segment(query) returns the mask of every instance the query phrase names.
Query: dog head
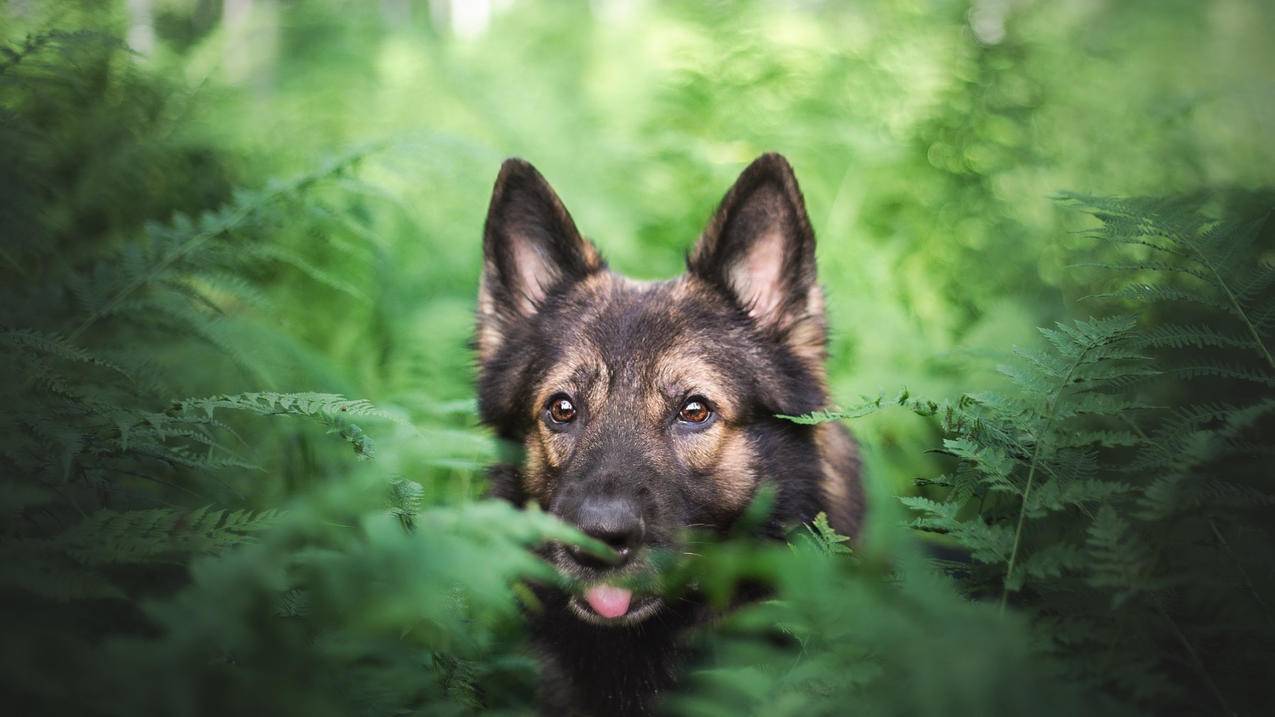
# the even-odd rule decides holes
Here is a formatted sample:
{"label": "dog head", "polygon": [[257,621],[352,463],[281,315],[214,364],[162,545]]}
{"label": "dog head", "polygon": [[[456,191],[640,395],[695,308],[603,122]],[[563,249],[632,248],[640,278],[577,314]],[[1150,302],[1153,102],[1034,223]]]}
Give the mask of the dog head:
{"label": "dog head", "polygon": [[599,624],[633,624],[661,610],[659,598],[634,593],[627,582],[650,572],[653,549],[676,550],[686,529],[729,530],[764,482],[773,482],[777,493],[771,527],[814,516],[820,471],[813,429],[775,418],[776,414],[801,414],[825,405],[823,296],[816,282],[814,237],[793,171],[783,157],[770,153],[755,160],[728,191],[688,257],[686,273],[666,282],[638,282],[609,271],[597,249],[582,237],[558,196],[530,163],[506,160],[496,182],[486,223],[475,343],[479,361],[479,406],[482,419],[501,436],[524,447],[522,461],[493,492],[516,502],[531,501],[614,548],[619,560],[606,562],[558,545],[548,556],[560,570],[586,587],[567,604],[578,617]]}

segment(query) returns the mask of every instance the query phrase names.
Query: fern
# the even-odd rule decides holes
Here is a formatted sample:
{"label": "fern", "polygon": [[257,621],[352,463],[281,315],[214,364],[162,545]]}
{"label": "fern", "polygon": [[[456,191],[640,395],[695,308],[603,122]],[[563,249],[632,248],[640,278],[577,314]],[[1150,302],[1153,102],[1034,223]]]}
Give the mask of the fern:
{"label": "fern", "polygon": [[837,534],[828,521],[826,513],[820,512],[811,523],[803,525],[808,535],[819,547],[825,553],[829,555],[849,555],[854,553],[848,544],[850,539],[846,536]]}
{"label": "fern", "polygon": [[[76,287],[90,311],[68,336],[73,341],[104,317],[118,314],[125,306],[125,302],[139,292],[154,285],[188,280],[192,267],[199,266],[200,253],[210,253],[216,258],[244,257],[244,252],[229,253],[214,243],[245,228],[255,218],[277,203],[294,196],[321,181],[347,172],[366,155],[371,149],[352,152],[343,157],[329,161],[320,169],[286,181],[272,181],[264,191],[237,191],[231,203],[193,219],[183,213],[176,213],[167,225],[149,224],[146,229],[149,241],[141,247],[146,254],[125,254],[119,264],[127,270],[106,280],[100,275],[92,278],[92,282]],[[256,248],[255,255],[281,259],[313,275],[318,272],[301,258],[281,248],[270,250]],[[139,245],[129,245],[126,251],[136,250]],[[344,286],[329,278],[326,283]]]}
{"label": "fern", "polygon": [[[92,34],[42,33],[0,50],[0,372],[0,589],[1,669],[7,701],[34,713],[456,714],[524,711],[540,683],[519,612],[545,609],[534,585],[562,580],[537,557],[549,541],[595,545],[537,509],[474,500],[492,442],[472,429],[473,401],[443,400],[427,380],[441,356],[407,311],[396,245],[381,233],[420,212],[369,182],[374,147],[336,155],[296,178],[263,182],[243,175],[259,164],[182,127],[182,117],[203,116],[202,93],[170,85],[153,73],[169,61],[132,62],[119,41]],[[884,394],[788,420],[811,425],[901,408],[932,420],[935,471],[900,501],[911,524],[942,557],[928,561],[894,526],[881,499],[855,548],[820,515],[783,542],[755,542],[741,535],[699,535],[684,554],[658,555],[669,606],[704,600],[733,608],[688,640],[690,667],[661,709],[700,714],[898,714],[1260,713],[1270,702],[1263,679],[1275,663],[1270,482],[1275,267],[1271,266],[1269,209],[1245,197],[1118,199],[1067,196],[1094,217],[1095,262],[1116,283],[1082,290],[1101,319],[1057,322],[1007,358],[993,387],[943,400]],[[956,294],[968,320],[989,302],[956,270],[915,283]],[[753,93],[753,72],[691,73],[694,94],[729,77]],[[778,496],[762,490],[742,522],[762,522]],[[959,201],[974,226],[987,226],[995,205]],[[428,277],[463,295],[472,294],[446,265]],[[429,425],[419,430],[395,404],[410,402]],[[468,325],[468,306],[458,298],[449,316]],[[960,137],[921,137],[936,152]]]}
{"label": "fern", "polygon": [[777,417],[802,425],[812,425],[860,418],[873,414],[885,407],[894,406],[904,407],[921,415],[932,415],[939,410],[939,405],[931,401],[920,399],[914,399],[905,387],[889,402],[883,394],[872,398],[866,398],[849,408],[832,410],[828,409],[818,410],[798,416],[777,413]]}
{"label": "fern", "polygon": [[265,416],[288,415],[314,418],[350,444],[360,458],[370,458],[374,453],[374,443],[361,428],[348,419],[359,417],[389,417],[365,400],[351,400],[335,394],[307,393],[284,394],[267,392],[217,396],[208,398],[186,399],[176,402],[169,412],[179,415],[201,414],[211,420],[218,409],[245,411]]}
{"label": "fern", "polygon": [[[1209,704],[1230,713],[1243,683],[1231,677],[1236,657],[1273,635],[1265,597],[1275,587],[1254,561],[1272,549],[1264,527],[1271,503],[1266,466],[1275,400],[1269,393],[1275,374],[1260,317],[1270,315],[1269,267],[1255,258],[1269,214],[1217,220],[1203,214],[1198,203],[1176,199],[1107,199],[1066,195],[1103,222],[1092,234],[1116,247],[1135,247],[1161,259],[1098,264],[1137,278],[1121,289],[1092,297],[1140,307],[1149,326],[1139,328],[1129,316],[1073,322],[1042,331],[1048,348],[1016,350],[1016,361],[1001,368],[1013,387],[1010,393],[987,393],[942,403],[935,413],[947,435],[941,452],[959,464],[940,479],[920,482],[942,497],[903,497],[917,529],[942,533],[968,551],[974,566],[948,566],[970,594],[987,595],[998,570],[1000,604],[1025,609],[1054,636],[1056,648],[1086,677],[1110,685],[1116,694],[1142,705]],[[1156,324],[1152,312],[1162,304],[1186,304],[1204,312]],[[1241,551],[1222,533],[1224,524],[1256,543]],[[1234,612],[1225,625],[1215,624],[1214,611],[1222,603]],[[1162,282],[1149,285],[1143,277],[1159,274]],[[1138,632],[1137,640],[1120,640],[1130,629]],[[1210,388],[1191,389],[1196,380]]]}
{"label": "fern", "polygon": [[1209,288],[1207,293],[1184,288],[1132,284],[1106,297],[1128,299],[1143,303],[1157,303],[1165,301],[1190,301],[1233,315],[1251,339],[1251,348],[1263,359],[1268,369],[1275,370],[1275,358],[1252,316],[1267,309],[1263,298],[1271,283],[1271,267],[1254,253],[1254,247],[1270,217],[1269,212],[1256,217],[1214,219],[1197,210],[1192,204],[1145,198],[1127,199],[1099,198],[1076,194],[1062,194],[1062,200],[1090,212],[1102,220],[1102,226],[1090,233],[1097,239],[1118,242],[1140,242],[1179,257],[1181,262],[1168,265],[1153,262],[1136,264],[1133,268],[1139,271],[1164,272],[1168,267],[1185,269]]}
{"label": "fern", "polygon": [[[939,478],[917,480],[926,494],[899,498],[913,515],[910,526],[962,546],[972,563],[940,562],[970,596],[998,596],[1002,611],[1013,605],[1031,614],[1082,679],[1096,681],[1122,699],[1157,709],[1187,703],[1233,713],[1232,703],[1245,698],[1243,677],[1234,677],[1238,656],[1255,650],[1267,666],[1274,657],[1259,646],[1275,634],[1266,597],[1275,588],[1260,561],[1273,550],[1266,527],[1272,502],[1266,466],[1275,400],[1269,393],[1274,373],[1262,328],[1274,305],[1268,266],[1254,257],[1268,215],[1263,208],[1256,219],[1211,220],[1195,202],[1176,199],[1121,200],[1069,197],[1103,221],[1093,235],[1117,247],[1135,247],[1161,259],[1087,263],[1138,278],[1120,290],[1090,297],[1134,305],[1145,311],[1139,328],[1131,315],[1064,323],[1042,330],[1045,348],[1020,348],[1001,370],[1012,390],[963,396],[954,402],[900,401],[919,414],[935,416],[946,437],[939,452],[957,464]],[[892,405],[878,398],[848,411],[821,412],[793,419],[806,424],[864,416]],[[1206,313],[1173,312],[1174,321],[1154,323],[1152,311],[1162,304],[1184,304]],[[1254,544],[1237,550],[1224,525]],[[1233,618],[1219,626],[1214,610],[1226,604]],[[1158,274],[1164,279],[1152,285],[1142,277]],[[1192,389],[1190,381],[1208,382],[1209,388]]]}
{"label": "fern", "polygon": [[[253,312],[272,307],[271,271],[290,266],[338,291],[346,289],[305,250],[277,244],[280,226],[298,226],[346,242],[348,256],[375,257],[375,250],[349,250],[366,241],[345,219],[318,226],[321,216],[302,211],[314,195],[330,191],[376,148],[358,149],[323,162],[314,171],[254,189],[231,190],[229,163],[221,151],[175,133],[170,89],[119,57],[124,44],[93,33],[46,33],[0,52],[0,233],[0,371],[10,378],[0,386],[0,561],[0,589],[6,645],[0,657],[6,675],[23,675],[20,688],[7,679],[3,692],[34,699],[37,687],[59,670],[74,693],[115,664],[98,652],[108,638],[143,635],[154,627],[142,602],[169,599],[190,580],[189,566],[200,559],[223,558],[256,546],[286,520],[258,490],[251,499],[241,487],[279,470],[280,460],[257,461],[280,447],[310,442],[312,431],[299,423],[278,428],[245,422],[235,414],[302,417],[339,435],[362,457],[371,456],[373,443],[357,422],[386,416],[369,403],[324,393],[239,393],[225,389],[235,363],[258,385],[270,386],[273,373],[260,354],[286,335],[276,331],[245,332],[245,324],[278,318]],[[90,193],[78,184],[80,167],[124,167],[143,176],[164,176],[163,190],[140,189],[128,176],[94,185]],[[61,659],[22,661],[22,653],[49,650],[62,650]],[[86,154],[69,167],[57,164],[66,146]],[[289,381],[313,379],[289,366]],[[338,205],[349,200],[334,192],[325,198]],[[98,202],[119,204],[102,213]],[[305,612],[294,599],[291,614]]]}

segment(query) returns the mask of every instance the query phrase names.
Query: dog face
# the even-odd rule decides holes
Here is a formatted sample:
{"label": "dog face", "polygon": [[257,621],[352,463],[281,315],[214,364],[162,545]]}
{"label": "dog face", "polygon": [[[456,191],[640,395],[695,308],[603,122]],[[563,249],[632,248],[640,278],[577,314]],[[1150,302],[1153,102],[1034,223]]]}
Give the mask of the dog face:
{"label": "dog face", "polygon": [[558,545],[547,555],[558,569],[585,587],[566,604],[581,619],[603,625],[634,624],[660,611],[661,601],[627,587],[652,571],[652,550],[677,550],[686,529],[727,530],[765,481],[776,485],[776,504],[770,528],[814,516],[821,472],[814,429],[775,418],[775,414],[799,414],[823,407],[825,327],[821,292],[815,281],[814,239],[793,172],[782,156],[770,154],[753,161],[727,193],[688,258],[686,274],[665,282],[637,282],[609,271],[595,247],[582,238],[561,201],[536,169],[521,160],[506,160],[496,182],[486,223],[476,336],[480,415],[500,436],[524,447],[522,462],[492,492],[520,503],[530,500],[615,549],[618,560],[607,562]]}

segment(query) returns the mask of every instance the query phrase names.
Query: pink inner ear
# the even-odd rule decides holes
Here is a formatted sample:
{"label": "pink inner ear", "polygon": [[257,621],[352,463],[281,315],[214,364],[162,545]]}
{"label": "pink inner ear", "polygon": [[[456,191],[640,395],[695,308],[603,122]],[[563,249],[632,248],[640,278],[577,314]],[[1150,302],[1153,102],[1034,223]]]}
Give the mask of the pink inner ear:
{"label": "pink inner ear", "polygon": [[557,280],[558,275],[537,244],[520,235],[510,236],[510,245],[516,273],[517,271],[515,294],[518,310],[525,316],[529,316],[535,312],[538,304]]}
{"label": "pink inner ear", "polygon": [[750,243],[745,255],[730,269],[730,281],[742,302],[750,308],[750,315],[763,322],[775,320],[784,295],[784,287],[782,283],[785,242],[783,234],[773,227]]}

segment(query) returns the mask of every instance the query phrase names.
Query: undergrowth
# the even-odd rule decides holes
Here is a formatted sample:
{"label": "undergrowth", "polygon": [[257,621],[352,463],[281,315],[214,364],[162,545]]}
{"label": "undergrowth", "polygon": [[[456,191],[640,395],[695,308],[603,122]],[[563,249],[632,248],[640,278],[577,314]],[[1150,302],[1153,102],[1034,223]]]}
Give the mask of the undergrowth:
{"label": "undergrowth", "polygon": [[936,420],[946,436],[940,450],[953,464],[944,475],[918,479],[920,494],[899,498],[912,514],[911,525],[965,551],[969,560],[940,563],[963,595],[1030,618],[1032,631],[1065,666],[1069,678],[1133,708],[1228,714],[1259,713],[1272,697],[1263,677],[1275,666],[1275,623],[1268,604],[1275,584],[1271,517],[1275,499],[1269,464],[1275,427],[1275,363],[1270,355],[1275,325],[1275,260],[1269,196],[1248,196],[1226,217],[1209,214],[1220,207],[1198,198],[1117,199],[1067,194],[1060,201],[1093,215],[1100,224],[1088,233],[1111,258],[1083,266],[1114,272],[1120,286],[1091,298],[1117,302],[1122,313],[1042,327],[1042,347],[1015,349],[1014,360],[1000,368],[1008,383],[1004,391],[977,393],[935,403],[901,394],[894,402],[877,398],[848,409],[795,418],[804,423],[860,417],[895,403]]}
{"label": "undergrowth", "polygon": [[[414,423],[399,410],[340,395],[321,369],[284,374],[259,358],[264,342],[305,367],[321,360],[271,325],[280,312],[277,277],[291,272],[350,302],[367,300],[350,279],[377,253],[359,206],[363,151],[333,158],[312,172],[250,190],[233,190],[236,165],[214,147],[172,131],[172,91],[123,62],[119,44],[95,35],[53,33],[9,47],[0,61],[0,212],[4,241],[0,264],[0,468],[1,695],[22,713],[151,714],[423,714],[533,710],[537,668],[522,634],[521,612],[539,608],[525,581],[556,579],[528,547],[579,536],[548,516],[488,501],[442,501],[423,479],[379,468],[370,432],[426,444],[432,459],[447,459],[449,435]],[[740,581],[768,583],[772,593],[695,636],[693,663],[665,708],[686,714],[972,714],[1113,712],[1255,713],[1270,703],[1275,644],[1271,477],[1275,307],[1269,195],[1120,200],[1067,194],[1062,201],[1095,216],[1091,250],[1120,285],[1088,300],[1100,317],[1060,322],[1004,366],[1004,389],[943,400],[900,396],[791,419],[806,423],[854,418],[897,405],[934,419],[951,470],[918,480],[918,494],[901,498],[912,527],[934,537],[947,559],[935,562],[917,542],[887,524],[854,551],[822,521],[795,529],[788,543],[712,542],[668,573],[668,590],[696,590],[726,606]],[[315,471],[281,497],[274,454],[300,442]],[[872,516],[879,526],[894,519],[880,494]],[[91,107],[92,121],[55,112],[69,106]]]}

